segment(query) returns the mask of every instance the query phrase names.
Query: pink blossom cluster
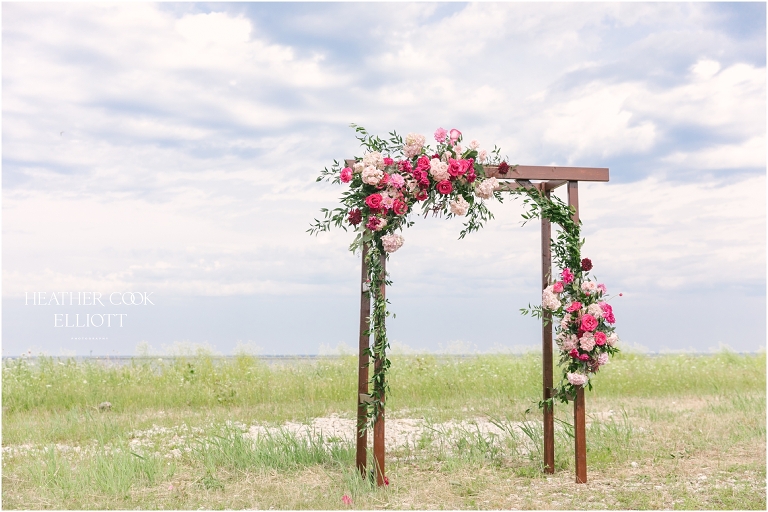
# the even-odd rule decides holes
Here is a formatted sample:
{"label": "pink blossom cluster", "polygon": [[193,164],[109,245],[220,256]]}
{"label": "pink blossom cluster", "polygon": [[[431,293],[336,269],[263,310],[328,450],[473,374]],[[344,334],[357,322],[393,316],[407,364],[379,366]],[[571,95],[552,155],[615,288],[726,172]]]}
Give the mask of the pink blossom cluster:
{"label": "pink blossom cluster", "polygon": [[588,381],[588,375],[597,371],[608,362],[618,340],[613,327],[615,320],[612,307],[606,300],[607,289],[604,284],[598,283],[588,277],[587,273],[592,267],[591,260],[584,259],[580,268],[575,269],[565,268],[560,274],[560,280],[554,282],[545,288],[542,295],[542,309],[552,311],[553,315],[560,318],[556,328],[557,333],[556,342],[567,363],[566,377],[570,384],[577,387],[585,385]]}
{"label": "pink blossom cluster", "polygon": [[[462,147],[462,133],[456,128],[449,130],[438,128],[434,135],[438,145],[436,153],[426,145],[426,138],[422,135],[410,132],[405,138],[401,147],[403,158],[394,158],[379,151],[368,151],[352,165],[342,168],[339,175],[340,182],[350,184],[354,197],[360,199],[349,212],[347,220],[351,225],[377,233],[379,237],[387,236],[400,227],[413,206],[430,198],[448,208],[453,215],[466,216],[472,207],[472,194],[484,200],[493,197],[493,192],[500,187],[496,178],[484,179],[484,172],[476,160],[484,160],[487,155],[476,140],[471,141],[466,149]],[[393,238],[388,238],[387,246],[394,251],[402,245],[402,236],[396,245]]]}

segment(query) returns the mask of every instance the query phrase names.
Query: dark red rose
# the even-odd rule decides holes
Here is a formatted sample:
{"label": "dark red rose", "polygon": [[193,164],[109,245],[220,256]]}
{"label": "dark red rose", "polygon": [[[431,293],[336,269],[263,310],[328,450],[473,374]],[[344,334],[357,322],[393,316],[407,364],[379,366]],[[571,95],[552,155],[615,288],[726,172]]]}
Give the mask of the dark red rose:
{"label": "dark red rose", "polygon": [[444,195],[447,195],[451,193],[453,189],[453,187],[450,181],[448,180],[443,180],[437,184],[436,188],[438,192]]}
{"label": "dark red rose", "polygon": [[395,199],[397,200],[394,200],[392,209],[396,215],[404,215],[408,210],[408,204],[403,201],[399,199]]}
{"label": "dark red rose", "polygon": [[367,206],[373,210],[377,210],[381,207],[383,198],[382,198],[381,194],[375,193],[366,197],[365,202]]}
{"label": "dark red rose", "polygon": [[589,258],[585,258],[581,260],[581,267],[583,271],[588,271],[592,269],[593,265],[590,259]]}
{"label": "dark red rose", "polygon": [[366,225],[366,228],[373,231],[377,230],[382,220],[377,217],[373,216],[371,216],[368,221]]}
{"label": "dark red rose", "polygon": [[507,173],[509,169],[509,165],[505,162],[504,161],[499,164],[498,171],[499,174],[503,175],[507,174]]}
{"label": "dark red rose", "polygon": [[352,225],[355,226],[359,224],[362,220],[362,213],[360,209],[354,209],[349,212],[348,218],[348,222]]}
{"label": "dark red rose", "polygon": [[440,159],[440,155],[436,153],[437,154],[432,155],[432,158]]}
{"label": "dark red rose", "polygon": [[581,338],[586,331],[583,329],[578,329],[577,333],[577,337]]}

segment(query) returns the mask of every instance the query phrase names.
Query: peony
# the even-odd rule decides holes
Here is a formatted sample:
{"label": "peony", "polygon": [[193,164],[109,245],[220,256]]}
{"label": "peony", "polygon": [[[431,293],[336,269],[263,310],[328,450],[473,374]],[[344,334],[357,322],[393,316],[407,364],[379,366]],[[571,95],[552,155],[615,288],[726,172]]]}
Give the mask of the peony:
{"label": "peony", "polygon": [[404,155],[408,158],[412,158],[420,153],[422,149],[422,146],[416,145],[410,145],[406,144],[403,148]]}
{"label": "peony", "polygon": [[542,307],[549,310],[556,310],[561,307],[561,303],[558,299],[556,295],[545,289],[542,294]]}
{"label": "peony", "polygon": [[592,281],[584,281],[581,286],[581,290],[587,295],[591,295],[593,293],[597,290],[597,284]]}
{"label": "peony", "polygon": [[481,163],[485,162],[485,161],[487,157],[487,151],[485,150],[481,150],[478,154],[478,159]]}
{"label": "peony", "polygon": [[561,343],[560,345],[562,350],[566,352],[570,352],[571,350],[576,349],[578,340],[574,334],[568,334],[561,339]]}
{"label": "peony", "polygon": [[588,381],[588,376],[583,374],[577,373],[567,373],[567,378],[570,383],[575,386],[584,386]]}
{"label": "peony", "polygon": [[392,209],[396,215],[403,215],[408,212],[408,207],[407,203],[399,199],[395,199],[393,203]]}
{"label": "peony", "polygon": [[438,159],[432,159],[430,162],[430,173],[436,181],[441,181],[449,179],[450,175],[448,171],[448,165],[446,162],[442,162]]}
{"label": "peony", "polygon": [[353,166],[353,170],[355,174],[359,174],[362,173],[363,169],[365,168],[365,166],[363,162],[356,162]]}
{"label": "peony", "polygon": [[397,234],[389,234],[381,237],[382,242],[385,252],[392,253],[398,250],[404,243],[404,239],[401,235]]}
{"label": "peony", "polygon": [[561,273],[561,275],[563,279],[563,283],[566,284],[570,284],[574,279],[574,275],[569,268],[565,268]]}
{"label": "peony", "polygon": [[469,145],[470,148],[474,150],[476,150],[479,146],[479,142],[476,140],[472,140]]}
{"label": "peony", "polygon": [[560,327],[563,329],[567,329],[571,321],[571,315],[569,314],[565,314],[561,320],[560,323]]}
{"label": "peony", "polygon": [[592,333],[586,332],[579,340],[579,344],[582,350],[589,352],[594,348],[595,344],[595,339]]}
{"label": "peony", "polygon": [[399,174],[392,174],[389,178],[389,182],[394,188],[399,189],[403,187],[405,183],[405,180],[403,176]]}
{"label": "peony", "polygon": [[410,133],[406,136],[405,141],[406,145],[412,145],[422,147],[426,141],[425,136],[418,134]]}
{"label": "peony", "polygon": [[598,324],[597,319],[593,316],[589,314],[586,314],[581,317],[581,323],[580,328],[586,331],[593,331],[597,328]]}
{"label": "peony", "polygon": [[576,301],[572,303],[566,308],[566,311],[570,313],[573,312],[577,311],[581,309],[582,305],[580,302]]}
{"label": "peony", "polygon": [[614,333],[610,333],[607,337],[606,341],[607,345],[612,346],[614,346],[618,341],[618,336]]}
{"label": "peony", "polygon": [[448,133],[444,128],[439,128],[435,131],[434,136],[435,140],[439,143],[444,143],[448,134]]}
{"label": "peony", "polygon": [[356,208],[356,209],[351,210],[348,215],[348,219],[347,219],[350,224],[354,226],[358,225],[362,220],[362,214],[361,210]]}
{"label": "peony", "polygon": [[383,199],[382,195],[378,193],[374,193],[366,197],[365,202],[370,209],[377,210],[382,206]]}
{"label": "peony", "polygon": [[450,209],[453,214],[458,216],[462,216],[466,215],[470,205],[461,195],[458,198],[450,202]]}
{"label": "peony", "polygon": [[612,310],[612,306],[605,302],[598,303],[600,307],[603,311],[603,317],[607,323],[615,323],[615,318]]}
{"label": "peony", "polygon": [[598,365],[602,366],[608,363],[609,361],[609,354],[606,353],[602,353],[598,356],[597,361]]}
{"label": "peony", "polygon": [[446,195],[450,194],[452,192],[453,188],[451,182],[446,179],[447,180],[440,181],[436,186],[437,191],[441,194]]}
{"label": "peony", "polygon": [[384,159],[380,152],[375,151],[365,154],[363,157],[363,162],[366,167],[371,166],[380,169],[384,167]]}
{"label": "peony", "polygon": [[377,169],[373,166],[366,166],[362,172],[362,179],[364,183],[371,185],[378,185],[384,174],[383,171]]}
{"label": "peony", "polygon": [[483,199],[489,199],[493,196],[493,192],[499,188],[499,182],[495,177],[491,177],[482,181],[475,189],[475,194],[479,197]]}
{"label": "peony", "polygon": [[588,361],[590,358],[591,357],[587,354],[580,354],[579,356],[579,360],[584,361]]}
{"label": "peony", "polygon": [[596,345],[601,346],[605,345],[607,338],[605,334],[605,333],[599,331],[594,333],[594,337],[595,343]]}
{"label": "peony", "polygon": [[347,183],[351,181],[353,176],[353,171],[350,167],[346,167],[341,171],[340,176],[340,178],[342,182]]}
{"label": "peony", "polygon": [[569,353],[569,355],[573,358],[577,359],[579,358],[579,354],[578,349],[574,348]]}
{"label": "peony", "polygon": [[454,147],[454,152],[458,155],[462,154],[463,150],[463,148],[460,144],[456,144]]}
{"label": "peony", "polygon": [[563,284],[563,283],[558,281],[558,282],[553,283],[552,287],[552,291],[555,293],[562,293],[564,289]]}
{"label": "peony", "polygon": [[591,314],[593,316],[598,319],[602,318],[603,314],[602,308],[597,304],[590,304],[587,309],[587,313]]}

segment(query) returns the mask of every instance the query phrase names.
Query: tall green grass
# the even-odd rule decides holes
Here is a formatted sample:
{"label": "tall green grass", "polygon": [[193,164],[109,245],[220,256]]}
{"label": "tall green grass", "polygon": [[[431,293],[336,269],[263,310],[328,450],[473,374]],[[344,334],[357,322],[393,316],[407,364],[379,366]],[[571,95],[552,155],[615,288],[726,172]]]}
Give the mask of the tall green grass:
{"label": "tall green grass", "polygon": [[[267,409],[274,407],[277,417],[292,411],[296,415],[317,413],[316,408],[345,408],[355,400],[357,388],[357,358],[352,357],[270,366],[256,357],[244,356],[222,360],[201,355],[149,361],[144,360],[121,366],[94,362],[63,361],[51,358],[21,359],[6,362],[3,366],[3,411],[9,413],[36,410],[63,412],[71,410],[95,410],[99,402],[110,401],[115,411],[124,411],[148,408],[172,408],[263,405]],[[431,356],[393,356],[388,400],[391,407],[428,408],[465,404],[468,408],[478,405],[539,398],[541,391],[541,359],[539,354],[521,355],[480,355],[468,358],[446,358]],[[722,352],[711,355],[661,355],[621,354],[594,377],[594,396],[648,397],[743,392],[765,388],[766,377],[765,354],[747,355]]]}

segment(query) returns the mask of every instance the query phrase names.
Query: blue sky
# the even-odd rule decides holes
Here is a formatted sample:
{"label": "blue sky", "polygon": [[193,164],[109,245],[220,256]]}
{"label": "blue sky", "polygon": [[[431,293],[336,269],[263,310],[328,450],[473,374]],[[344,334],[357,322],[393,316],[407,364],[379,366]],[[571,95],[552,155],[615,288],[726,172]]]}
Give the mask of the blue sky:
{"label": "blue sky", "polygon": [[[457,128],[486,147],[500,146],[512,163],[610,167],[611,182],[580,185],[580,198],[586,243],[583,253],[595,262],[595,274],[613,291],[618,331],[627,348],[708,351],[723,344],[748,352],[765,347],[766,12],[764,3],[468,4],[173,3],[69,4],[4,3],[2,7],[3,355],[39,350],[51,354],[132,354],[141,342],[160,352],[180,343],[206,343],[222,354],[239,347],[266,354],[309,354],[357,345],[359,258],[346,250],[353,235],[342,231],[311,237],[305,231],[321,207],[334,207],[343,188],[313,180],[325,165],[361,153],[349,124],[354,122],[382,135],[393,130],[431,135],[437,127]],[[514,350],[538,346],[540,326],[517,310],[539,299],[538,225],[520,226],[520,205],[513,202],[490,207],[497,217],[482,231],[458,242],[459,222],[419,218],[389,265],[392,279],[390,337],[397,350],[462,351]],[[154,306],[24,306],[24,295],[37,291],[152,292]],[[55,328],[54,314],[128,313],[124,328]]]}

